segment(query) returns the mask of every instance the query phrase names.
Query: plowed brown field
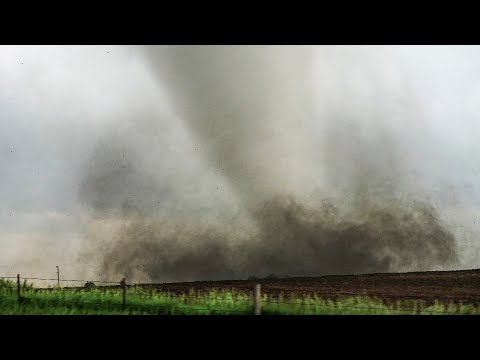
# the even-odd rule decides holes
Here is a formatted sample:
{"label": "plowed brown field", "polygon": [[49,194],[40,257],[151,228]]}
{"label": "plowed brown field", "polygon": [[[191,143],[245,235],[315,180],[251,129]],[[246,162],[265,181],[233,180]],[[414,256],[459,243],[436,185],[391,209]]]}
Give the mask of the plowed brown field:
{"label": "plowed brown field", "polygon": [[465,303],[480,305],[480,270],[468,270],[464,271],[428,272],[357,275],[347,275],[312,277],[298,278],[222,281],[205,281],[176,283],[139,285],[140,287],[160,291],[167,291],[176,294],[194,292],[201,293],[213,290],[232,290],[251,294],[256,283],[262,284],[262,292],[276,298],[278,295],[301,297],[315,294],[322,298],[336,299],[340,297],[360,295],[365,295],[383,299],[386,302],[393,302],[399,300],[422,300],[428,303],[436,301],[445,302]]}

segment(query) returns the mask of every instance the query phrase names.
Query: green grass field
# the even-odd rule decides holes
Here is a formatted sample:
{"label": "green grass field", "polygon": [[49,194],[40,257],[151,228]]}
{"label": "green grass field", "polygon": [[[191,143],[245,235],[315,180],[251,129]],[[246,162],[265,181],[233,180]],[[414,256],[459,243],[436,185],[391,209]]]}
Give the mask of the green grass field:
{"label": "green grass field", "polygon": [[[152,315],[254,315],[254,304],[251,296],[235,292],[213,291],[202,295],[195,294],[177,295],[165,293],[155,293],[142,289],[128,288],[126,309],[122,309],[122,296],[121,289],[111,289],[77,290],[57,288],[39,290],[23,282],[21,288],[21,301],[17,299],[17,288],[15,282],[0,280],[0,314],[51,315],[93,315],[97,314],[112,315],[124,314],[137,315],[147,314]],[[448,305],[438,304],[429,307],[417,301],[399,301],[392,305],[386,305],[379,299],[355,296],[335,301],[312,296],[307,298],[289,297],[269,298],[265,295],[262,299],[262,315],[335,315],[339,314],[352,315],[417,315],[480,314],[480,308],[469,305],[460,305],[452,304]]]}

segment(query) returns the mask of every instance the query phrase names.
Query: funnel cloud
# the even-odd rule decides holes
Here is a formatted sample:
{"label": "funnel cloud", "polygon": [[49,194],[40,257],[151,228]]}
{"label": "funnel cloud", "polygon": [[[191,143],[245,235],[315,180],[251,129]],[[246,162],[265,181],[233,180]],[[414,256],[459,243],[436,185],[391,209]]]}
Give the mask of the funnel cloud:
{"label": "funnel cloud", "polygon": [[[402,147],[388,123],[389,112],[385,104],[350,102],[348,81],[343,77],[329,83],[341,97],[332,99],[332,94],[314,99],[312,82],[314,51],[309,47],[267,46],[234,47],[230,46],[167,46],[143,48],[148,65],[191,137],[191,141],[202,148],[202,160],[224,177],[239,204],[240,211],[231,218],[212,223],[196,216],[177,219],[168,216],[157,217],[143,205],[140,214],[124,214],[127,224],[117,234],[117,241],[108,249],[103,262],[103,271],[158,280],[230,279],[254,275],[265,276],[272,273],[292,276],[421,270],[453,267],[458,260],[454,236],[432,205],[414,193],[422,190],[411,183],[406,175],[410,163],[402,155]],[[102,183],[114,195],[116,181],[126,181],[128,174],[117,176],[117,167]],[[142,185],[149,178],[146,172],[139,171],[129,187]],[[310,131],[315,123],[322,124],[322,137],[314,140]],[[320,101],[324,112],[315,113],[314,101]],[[372,91],[380,93],[390,90],[379,84]],[[95,191],[98,185],[87,178],[88,186]],[[327,59],[334,56],[327,50],[319,54]],[[106,166],[100,166],[93,173],[101,173]],[[417,121],[422,121],[420,113],[413,113]],[[409,99],[408,93],[393,95]],[[109,192],[93,196],[97,200]],[[136,191],[140,202],[144,195]],[[156,192],[146,191],[145,198]],[[86,191],[83,198],[92,192]]]}

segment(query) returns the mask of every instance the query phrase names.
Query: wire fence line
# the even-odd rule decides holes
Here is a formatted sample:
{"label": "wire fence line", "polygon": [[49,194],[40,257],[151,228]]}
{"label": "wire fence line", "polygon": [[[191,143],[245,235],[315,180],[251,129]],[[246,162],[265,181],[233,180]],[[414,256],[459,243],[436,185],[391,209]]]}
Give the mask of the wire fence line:
{"label": "wire fence line", "polygon": [[[389,309],[367,306],[351,306],[337,305],[331,300],[332,304],[318,304],[306,303],[305,300],[293,301],[288,302],[286,301],[279,301],[264,299],[262,299],[262,302],[268,304],[275,304],[286,305],[296,307],[311,307],[315,308],[319,307],[341,309],[359,309],[378,310],[391,311],[412,312],[417,310],[414,308],[409,309],[403,308]],[[181,300],[211,301],[213,300],[219,302],[227,302],[237,304],[241,303],[246,304],[253,304],[253,299],[248,300],[222,297],[200,296],[177,295],[175,294],[167,294],[167,298],[170,295],[172,299]],[[136,294],[134,295],[138,300],[153,299],[159,297],[154,295]],[[421,310],[422,312],[433,313],[446,314],[445,312]],[[469,304],[465,303],[461,303],[464,305],[474,305],[474,303]]]}
{"label": "wire fence line", "polygon": [[48,278],[44,278],[26,277],[22,277],[22,279],[27,280],[31,280],[50,281],[69,282],[86,282],[84,283],[90,282],[104,284],[118,284],[121,282],[119,281],[114,282],[112,281],[90,280],[70,279],[66,279]]}
{"label": "wire fence line", "polygon": [[[142,298],[155,298],[160,293],[165,294],[168,296],[174,296],[179,299],[210,300],[223,301],[242,302],[251,301],[249,300],[243,300],[232,298],[206,296],[197,294],[193,295],[188,295],[183,293],[179,294],[176,292],[160,291],[157,289],[148,294],[143,293],[135,295]],[[322,293],[322,296],[315,295],[321,298],[325,298],[328,296],[338,297],[347,296],[353,296],[373,298],[384,300],[402,300],[405,298],[410,298],[414,300],[425,300],[413,295],[405,295],[397,296],[389,294],[390,295],[385,295],[374,293],[369,294],[367,293],[345,293]],[[319,306],[315,304],[304,304],[309,299],[313,299],[310,297],[305,298],[299,298],[289,302],[269,300],[263,300],[269,303],[276,304],[284,304],[293,305],[298,304],[298,301],[302,302],[303,306]],[[76,290],[80,291],[85,290],[90,290],[83,287],[74,287],[76,288],[67,287],[65,288],[59,288],[37,289],[39,291],[49,290],[62,291],[69,291]],[[478,302],[470,301],[461,301],[462,305],[469,305],[476,306],[480,305],[480,298]],[[439,302],[443,302],[453,300],[448,298],[435,298]],[[102,290],[106,291],[111,290],[111,287],[100,287],[95,290]],[[238,292],[244,296],[248,295],[243,292]],[[291,291],[292,294],[299,294],[294,291]],[[330,301],[334,302],[336,301],[333,297]],[[276,297],[268,295],[275,299]],[[120,288],[120,284],[116,288]]]}
{"label": "wire fence line", "polygon": [[[383,299],[402,299],[409,298],[417,300],[426,294],[407,294],[397,295],[379,292],[377,291],[369,293],[367,292],[347,292],[343,291],[337,292],[331,291],[333,292],[323,292],[322,295],[327,296],[339,297],[346,296],[361,296],[378,298]],[[80,282],[87,283],[110,284],[116,284],[117,289],[121,285],[121,281],[111,281],[91,280],[69,279],[60,279],[60,282]],[[126,287],[132,287],[139,286],[137,287],[160,286],[168,286],[170,283],[127,283]],[[296,295],[300,294],[298,290],[275,288],[266,287],[266,290],[273,291],[280,293],[291,293]],[[28,280],[51,281],[59,281],[55,278],[40,278],[29,277],[21,279]],[[478,302],[468,301],[462,301],[462,304],[476,305],[480,305],[480,298]],[[450,301],[453,299],[447,298],[441,298],[435,297],[439,301]],[[85,289],[85,286],[74,288],[72,289]],[[73,288],[61,288],[66,291],[69,291]],[[14,279],[17,277],[0,277],[1,278],[7,278]],[[306,293],[314,294],[314,292],[308,291]],[[429,295],[431,298],[435,295]],[[181,295],[185,297],[186,295]]]}
{"label": "wire fence line", "polygon": [[[155,309],[168,309],[181,310],[185,312],[194,311],[204,311],[240,314],[251,314],[251,312],[228,308],[220,309],[209,307],[202,308],[202,302],[209,301],[228,302],[232,305],[244,304],[248,307],[257,308],[259,302],[270,305],[285,305],[297,310],[304,307],[312,309],[317,308],[344,309],[345,312],[359,310],[378,311],[382,312],[435,314],[452,315],[458,315],[458,312],[438,311],[423,309],[417,306],[409,308],[403,307],[392,308],[371,306],[345,305],[336,304],[336,300],[327,300],[331,303],[309,303],[312,297],[294,299],[290,301],[283,301],[277,297],[268,298],[260,295],[260,285],[256,285],[255,289],[247,295],[244,291],[236,289],[243,298],[236,299],[232,296],[206,296],[197,294],[188,294],[165,291],[161,291],[157,288],[150,293],[141,293],[133,294],[136,301],[141,300],[158,298],[161,293],[169,300],[180,301],[194,300],[201,303],[196,304],[187,302],[180,303],[185,306],[158,304],[139,304],[134,301],[127,304],[126,299],[127,288],[169,285],[169,283],[126,283],[125,279],[118,281],[109,281],[53,278],[23,277],[16,276],[0,276],[0,279],[17,279],[16,295],[5,296],[0,294],[0,298],[16,299],[19,305],[36,302],[61,305],[94,305],[104,307],[115,306],[122,310]],[[58,285],[62,282],[77,282],[107,284],[115,284],[115,289],[122,289],[121,293],[115,293],[122,296],[122,302],[114,301],[93,302],[84,300],[80,301],[56,299],[41,299],[37,297],[27,297],[21,295],[22,286],[19,280],[56,281]],[[385,296],[390,299],[395,298],[399,300],[409,297],[422,301],[418,296],[424,294],[410,295],[403,295],[395,297],[391,294],[385,294],[379,293],[375,294],[347,292],[330,293],[321,295],[324,300],[325,295],[336,296],[361,296],[381,299]],[[105,289],[105,292],[113,287],[105,286],[90,288],[81,287],[32,288],[37,291],[54,290],[60,290],[64,291],[79,290]],[[298,290],[273,288],[267,286],[266,290],[299,294]],[[478,306],[480,302],[462,302],[461,305],[471,305]],[[120,296],[117,298],[113,297],[110,299],[120,300]],[[443,304],[446,311],[448,305]],[[456,304],[458,311],[460,304]]]}

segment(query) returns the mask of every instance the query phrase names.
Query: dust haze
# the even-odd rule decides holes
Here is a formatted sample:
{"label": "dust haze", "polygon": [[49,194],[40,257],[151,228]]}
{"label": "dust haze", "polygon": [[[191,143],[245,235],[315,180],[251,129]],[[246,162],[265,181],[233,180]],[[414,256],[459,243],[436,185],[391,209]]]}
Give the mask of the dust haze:
{"label": "dust haze", "polygon": [[[459,103],[437,102],[444,96],[428,77],[420,77],[436,49],[415,50],[401,47],[293,46],[138,46],[109,48],[108,57],[101,52],[107,68],[113,55],[118,71],[102,84],[105,91],[99,99],[75,97],[72,101],[83,117],[98,119],[78,134],[86,139],[60,167],[70,169],[69,183],[76,184],[51,197],[62,200],[68,192],[72,225],[66,227],[76,236],[68,268],[79,276],[125,277],[137,281],[175,281],[241,279],[250,276],[298,276],[451,269],[478,266],[475,219],[476,175],[469,172],[473,164],[455,160],[475,143],[473,136],[456,145],[448,134],[464,134],[464,130],[453,128],[444,116]],[[468,107],[455,114],[456,118],[469,119]],[[97,102],[110,104],[102,112],[96,111]],[[32,262],[46,268],[45,259]],[[447,62],[438,74],[453,64]]]}

